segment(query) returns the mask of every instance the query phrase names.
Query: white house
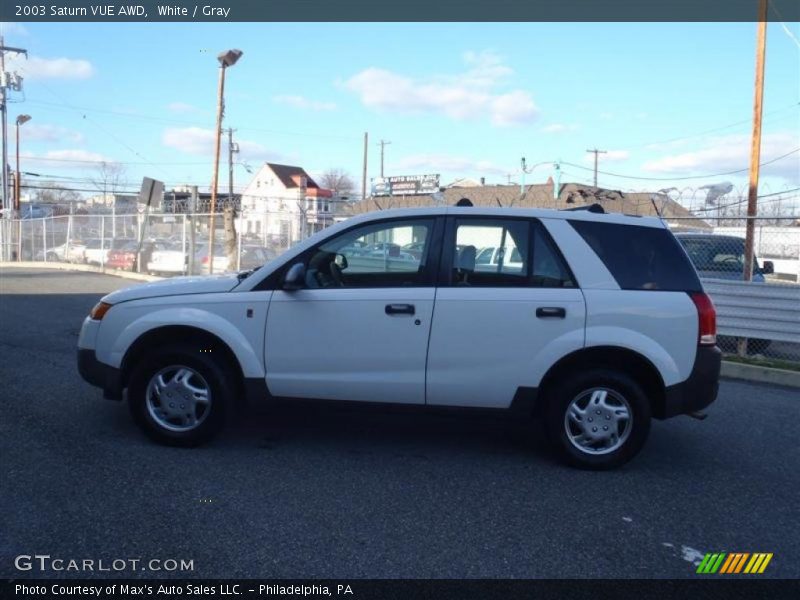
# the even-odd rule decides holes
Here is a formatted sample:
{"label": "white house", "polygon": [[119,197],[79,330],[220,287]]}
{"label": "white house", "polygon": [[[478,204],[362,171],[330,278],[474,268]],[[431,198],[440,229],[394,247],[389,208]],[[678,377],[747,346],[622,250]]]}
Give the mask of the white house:
{"label": "white house", "polygon": [[286,247],[333,223],[334,217],[344,200],[334,197],[333,192],[320,187],[302,167],[265,163],[246,187],[241,198],[241,210],[240,231],[246,236],[259,237],[263,244],[279,244]]}

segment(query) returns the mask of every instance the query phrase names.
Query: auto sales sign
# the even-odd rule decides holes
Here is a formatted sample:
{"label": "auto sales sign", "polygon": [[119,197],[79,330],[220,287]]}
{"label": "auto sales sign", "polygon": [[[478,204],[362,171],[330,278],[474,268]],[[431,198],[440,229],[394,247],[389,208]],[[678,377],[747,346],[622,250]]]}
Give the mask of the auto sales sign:
{"label": "auto sales sign", "polygon": [[373,179],[372,190],[372,196],[388,196],[421,195],[433,194],[439,190],[440,174],[428,174],[426,175],[394,176],[390,177]]}

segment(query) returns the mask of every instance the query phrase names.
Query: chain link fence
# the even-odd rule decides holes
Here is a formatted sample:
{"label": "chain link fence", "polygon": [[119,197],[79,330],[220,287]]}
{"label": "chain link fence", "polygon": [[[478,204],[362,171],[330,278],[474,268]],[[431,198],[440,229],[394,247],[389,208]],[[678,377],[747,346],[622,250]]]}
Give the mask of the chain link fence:
{"label": "chain link fence", "polygon": [[[288,213],[264,213],[244,212],[238,215],[165,213],[160,214],[91,215],[79,214],[2,221],[3,231],[1,252],[3,259],[13,261],[58,262],[93,265],[109,270],[115,269],[166,276],[230,272],[257,267],[276,257],[295,244],[335,222],[348,216],[329,213],[314,216]],[[213,226],[213,249],[211,231]]]}
{"label": "chain link fence", "polygon": [[[243,211],[237,215],[183,214],[67,215],[4,221],[2,256],[8,260],[73,263],[95,265],[104,270],[126,270],[167,277],[191,274],[221,273],[255,268],[277,257],[298,242],[336,222],[350,217],[350,212],[315,214],[296,212],[270,213]],[[744,283],[744,245],[747,218],[727,218],[722,224],[693,217],[669,217],[665,221],[684,247],[718,308],[720,345],[725,352],[764,357],[769,360],[800,362],[800,216],[753,218],[755,256],[751,281]],[[742,321],[750,321],[744,339]],[[210,237],[213,219],[213,249]],[[750,291],[747,286],[759,286]]]}

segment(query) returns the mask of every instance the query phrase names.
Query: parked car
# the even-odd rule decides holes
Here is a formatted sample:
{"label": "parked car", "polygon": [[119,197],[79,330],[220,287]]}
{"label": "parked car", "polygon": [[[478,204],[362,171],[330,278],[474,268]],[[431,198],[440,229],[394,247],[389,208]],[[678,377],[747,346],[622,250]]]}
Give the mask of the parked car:
{"label": "parked car", "polygon": [[66,262],[67,243],[58,245],[49,248],[45,251],[44,249],[38,250],[35,256],[35,260],[40,261],[46,260],[50,262]]}
{"label": "parked car", "polygon": [[72,263],[85,263],[86,259],[85,255],[86,249],[86,243],[79,239],[75,239],[66,244],[66,251],[65,253],[66,261]]}
{"label": "parked car", "polygon": [[[548,437],[560,456],[572,465],[594,469],[616,468],[636,455],[646,441],[652,420],[686,414],[696,416],[716,399],[720,364],[714,308],[685,252],[660,219],[575,211],[470,207],[438,207],[371,212],[336,224],[293,247],[276,260],[253,272],[158,282],[124,288],[103,297],[83,323],[78,342],[78,369],[85,380],[104,389],[105,397],[121,399],[125,388],[133,420],[153,439],[166,444],[192,446],[211,440],[243,396],[251,402],[267,402],[274,398],[372,402],[510,410],[513,414],[542,418]],[[406,239],[412,230],[426,242],[424,262],[405,263],[401,270],[389,261],[365,261],[348,255],[355,239]],[[505,240],[504,248],[524,248],[519,271],[479,270],[475,256],[487,238]],[[692,441],[684,436],[680,443],[687,452]],[[557,264],[542,275],[538,265]]]}
{"label": "parked car", "polygon": [[153,252],[167,249],[168,243],[161,241],[155,241],[147,240],[142,242],[140,250],[139,244],[136,240],[132,240],[120,247],[109,251],[107,260],[105,264],[106,267],[124,270],[133,271],[137,270],[137,255],[141,251],[141,259],[143,264],[150,264]]}
{"label": "parked car", "polygon": [[184,247],[183,241],[178,241],[154,250],[147,264],[147,271],[154,275],[183,275],[188,273],[189,262],[188,259],[188,246]]}
{"label": "parked car", "polygon": [[26,205],[21,208],[19,218],[24,220],[45,218],[53,215],[52,207],[48,206],[30,205]]}
{"label": "parked car", "polygon": [[485,268],[489,270],[500,265],[501,257],[503,260],[502,266],[521,269],[523,264],[523,261],[519,251],[516,247],[512,248],[509,255],[506,248],[491,246],[480,249],[476,257],[476,268]]}
{"label": "parked car", "polygon": [[421,260],[422,256],[425,246],[425,242],[413,242],[402,246],[402,250],[407,253],[413,256],[417,260]]}
{"label": "parked car", "polygon": [[[693,233],[675,233],[676,237],[685,249],[701,278],[743,280],[744,270],[745,240],[736,236]],[[752,281],[762,283],[766,280],[764,276],[774,272],[774,264],[770,261],[764,261],[763,266],[754,256],[752,277]]]}
{"label": "parked car", "polygon": [[[745,240],[736,236],[699,233],[675,233],[676,237],[683,246],[701,278],[714,279],[743,280],[744,270]],[[757,283],[765,283],[765,276],[774,273],[773,261],[758,262],[758,258],[754,256],[751,282]],[[748,354],[763,353],[771,344],[771,340],[752,338],[747,340],[746,350]],[[737,338],[720,335],[718,343],[725,352],[737,352],[738,348]]]}
{"label": "parked car", "polygon": [[137,240],[129,238],[108,238],[106,239],[93,239],[87,240],[84,255],[84,263],[91,265],[100,266],[108,263],[109,253],[113,250],[117,250],[122,248],[126,248],[132,243],[138,243]]}
{"label": "parked car", "polygon": [[257,245],[243,245],[241,249],[240,266],[241,270],[259,268],[269,261],[275,258],[276,254],[268,249]]}

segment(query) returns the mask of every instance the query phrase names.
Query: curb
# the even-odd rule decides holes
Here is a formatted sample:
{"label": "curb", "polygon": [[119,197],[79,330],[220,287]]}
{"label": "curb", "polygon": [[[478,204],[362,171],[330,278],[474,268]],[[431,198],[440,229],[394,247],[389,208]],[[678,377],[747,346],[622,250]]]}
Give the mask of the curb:
{"label": "curb", "polygon": [[20,262],[4,262],[0,261],[0,268],[35,268],[42,269],[87,272],[119,277],[121,278],[147,282],[163,280],[164,278],[142,273],[136,273],[103,268],[90,265],[75,264],[71,263],[22,261]]}
{"label": "curb", "polygon": [[730,362],[722,360],[721,377],[751,381],[756,382],[800,388],[800,371],[794,371]]}

